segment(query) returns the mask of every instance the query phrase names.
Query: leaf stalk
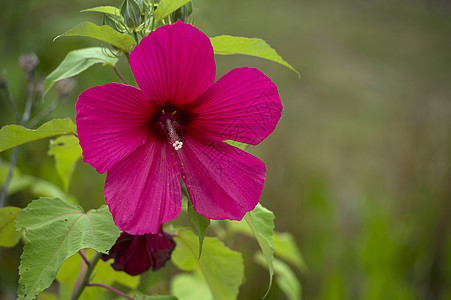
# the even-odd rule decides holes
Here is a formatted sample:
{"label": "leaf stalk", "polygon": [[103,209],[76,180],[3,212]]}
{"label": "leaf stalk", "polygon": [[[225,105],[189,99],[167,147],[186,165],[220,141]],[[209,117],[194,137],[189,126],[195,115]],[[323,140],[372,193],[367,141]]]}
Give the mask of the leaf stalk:
{"label": "leaf stalk", "polygon": [[72,295],[71,300],[75,300],[79,299],[84,289],[87,285],[89,281],[89,279],[94,269],[102,254],[100,253],[96,253],[95,255],[89,263],[89,264],[88,268],[83,277],[79,285],[75,287],[75,289]]}
{"label": "leaf stalk", "polygon": [[115,65],[113,65],[113,68],[118,77],[126,84],[128,85],[128,83],[125,79],[120,73]]}
{"label": "leaf stalk", "polygon": [[86,286],[93,286],[102,287],[111,291],[121,296],[131,300],[134,300],[134,298],[112,287],[108,285],[100,283],[87,283]]}

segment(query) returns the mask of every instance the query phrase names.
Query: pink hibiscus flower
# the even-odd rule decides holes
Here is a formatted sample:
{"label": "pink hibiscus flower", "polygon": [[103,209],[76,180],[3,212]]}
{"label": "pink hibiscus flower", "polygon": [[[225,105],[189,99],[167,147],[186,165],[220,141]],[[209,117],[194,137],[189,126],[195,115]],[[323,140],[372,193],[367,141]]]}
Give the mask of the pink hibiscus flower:
{"label": "pink hibiscus flower", "polygon": [[229,72],[215,83],[215,66],[213,49],[208,37],[196,28],[180,21],[175,24],[161,27],[145,37],[130,55],[130,64],[139,89],[129,85],[111,83],[91,88],[81,94],[76,105],[78,133],[85,161],[101,173],[108,172],[104,188],[105,198],[117,226],[122,230],[131,234],[157,233],[160,225],[177,217],[181,207],[181,181],[186,185],[194,209],[200,214],[211,219],[226,219],[239,220],[258,203],[266,175],[265,165],[257,158],[222,141],[233,140],[254,145],[258,144],[272,132],[280,118],[282,107],[276,85],[261,72],[252,68],[237,68]]}

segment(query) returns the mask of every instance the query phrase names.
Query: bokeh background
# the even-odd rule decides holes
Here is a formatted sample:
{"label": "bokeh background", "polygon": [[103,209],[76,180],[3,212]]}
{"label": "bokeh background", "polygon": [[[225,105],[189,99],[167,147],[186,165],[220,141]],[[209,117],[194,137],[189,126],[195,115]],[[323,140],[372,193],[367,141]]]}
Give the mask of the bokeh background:
{"label": "bokeh background", "polygon": [[[275,132],[258,146],[248,150],[266,162],[268,173],[261,203],[276,213],[276,230],[293,232],[309,271],[295,271],[301,282],[303,299],[451,299],[451,5],[449,1],[391,0],[368,1],[238,0],[219,1],[195,0],[195,24],[209,36],[224,34],[263,38],[300,72],[301,77],[283,66],[256,58],[241,56],[217,56],[218,78],[234,67],[245,66],[259,67],[277,84],[284,107],[283,115]],[[0,68],[6,70],[10,87],[22,110],[26,93],[25,75],[18,66],[19,55],[34,51],[42,62],[37,71],[40,77],[50,73],[70,50],[102,44],[94,40],[78,38],[62,38],[53,42],[53,38],[86,19],[101,24],[101,17],[93,13],[78,13],[83,9],[101,5],[120,5],[122,1],[58,0],[0,0]],[[61,187],[52,159],[46,156],[48,140],[21,147],[18,166],[22,173],[39,176]],[[78,163],[69,192],[80,200],[85,208],[95,208],[104,203],[101,185],[105,178],[83,163]],[[69,116],[75,118],[74,104],[80,92],[92,86],[118,80],[111,68],[95,66],[77,78],[77,86],[69,98],[49,118]],[[18,261],[22,245],[1,251],[0,299],[9,299],[16,289]],[[246,281],[241,288],[240,299],[259,299],[266,292],[267,272],[250,260],[246,265]],[[13,115],[2,93],[0,100],[0,126],[13,123]],[[27,191],[10,196],[7,204],[23,207],[33,198]],[[117,65],[128,80],[134,81],[124,59]],[[285,299],[278,287],[274,286],[267,299]],[[254,241],[244,242],[244,247],[256,247]],[[1,159],[7,160],[11,152],[1,153]]]}

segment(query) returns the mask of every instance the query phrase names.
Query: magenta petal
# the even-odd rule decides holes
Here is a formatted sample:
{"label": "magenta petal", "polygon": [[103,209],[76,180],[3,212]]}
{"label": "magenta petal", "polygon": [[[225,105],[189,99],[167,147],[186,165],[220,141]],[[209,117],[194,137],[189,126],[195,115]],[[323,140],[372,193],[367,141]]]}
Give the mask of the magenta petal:
{"label": "magenta petal", "polygon": [[96,168],[99,173],[103,173],[128,156],[140,146],[144,144],[148,135],[148,129],[146,129],[146,123],[153,111],[148,101],[140,90],[131,86],[115,83],[112,83],[101,86],[96,86],[85,91],[80,95],[76,106],[77,114],[76,118],[77,130],[81,146],[83,150],[84,161]]}
{"label": "magenta petal", "polygon": [[204,131],[223,140],[233,140],[250,144],[255,145],[259,143],[273,131],[281,115],[282,107],[276,86],[270,79],[257,69],[249,68],[237,68],[229,72],[220,79],[199,98],[195,101],[186,105],[187,109],[191,110],[198,115],[193,121],[192,126]]}
{"label": "magenta petal", "polygon": [[130,56],[130,64],[137,83],[141,90],[151,99],[160,105],[169,104],[180,106],[195,99],[214,83],[215,75],[215,66],[213,49],[209,38],[195,27],[178,21],[176,24],[163,26],[147,35],[132,52]]}
{"label": "magenta petal", "polygon": [[178,152],[182,165],[183,181],[187,187],[194,209],[200,214],[211,219],[222,219],[241,220],[246,213],[254,209],[259,200],[266,175],[265,165],[257,158],[239,149],[200,132],[191,130],[184,133],[183,147]]}
{"label": "magenta petal", "polygon": [[145,145],[141,146],[131,155],[108,171],[104,190],[105,198],[117,226],[122,230],[130,234],[139,235],[147,233],[157,233],[161,223],[170,221],[179,215],[181,204],[181,198],[180,173],[177,159],[173,149],[166,141],[160,140],[151,136]]}

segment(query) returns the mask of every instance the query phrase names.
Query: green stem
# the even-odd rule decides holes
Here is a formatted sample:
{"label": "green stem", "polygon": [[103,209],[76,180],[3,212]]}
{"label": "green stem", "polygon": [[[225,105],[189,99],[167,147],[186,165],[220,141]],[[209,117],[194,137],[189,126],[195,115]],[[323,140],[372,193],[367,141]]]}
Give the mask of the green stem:
{"label": "green stem", "polygon": [[7,100],[11,106],[12,109],[14,113],[16,123],[19,122],[19,113],[16,106],[14,98],[9,89],[8,83],[5,78],[4,81],[6,81],[2,84],[5,84],[0,88],[4,89],[4,90],[6,97]]}
{"label": "green stem", "polygon": [[71,300],[76,300],[79,298],[83,291],[89,281],[89,279],[94,269],[102,254],[97,252],[90,262],[87,271],[86,271],[80,284],[72,295]]}
{"label": "green stem", "polygon": [[[3,184],[0,196],[0,208],[4,206],[6,201],[7,193],[16,163],[19,151],[19,147],[14,147],[11,157],[8,171],[7,176]],[[33,82],[34,78],[34,73],[29,73],[27,77],[28,81],[28,86],[27,90],[28,90],[25,108],[22,118],[19,124],[22,125],[26,125],[29,119],[31,112],[33,96],[35,91],[35,87]],[[8,99],[11,103],[15,112],[16,122],[18,119],[18,114],[17,109],[14,103],[14,100],[8,88],[7,83],[4,88]]]}
{"label": "green stem", "polygon": [[33,79],[34,79],[33,75],[30,75],[29,78],[28,87],[28,91],[26,103],[23,116],[21,121],[20,125],[26,125],[30,117],[32,105],[33,96],[35,88],[34,86]]}
{"label": "green stem", "polygon": [[155,4],[153,0],[151,0],[152,6],[152,20],[151,31],[155,30],[154,29],[155,21],[155,14],[154,16],[155,9]]}
{"label": "green stem", "polygon": [[60,94],[58,97],[54,98],[50,104],[36,115],[36,116],[32,118],[28,124],[28,127],[32,128],[38,124],[47,117],[50,113],[54,111],[65,97],[62,97]]}
{"label": "green stem", "polygon": [[135,30],[133,30],[133,36],[135,40],[137,46],[139,44],[139,40],[137,34]]}
{"label": "green stem", "polygon": [[9,185],[12,178],[17,159],[19,150],[19,147],[15,147],[12,151],[13,151],[10,158],[9,167],[7,175],[2,187],[2,189],[0,195],[0,208],[4,206],[5,204],[6,199]]}

